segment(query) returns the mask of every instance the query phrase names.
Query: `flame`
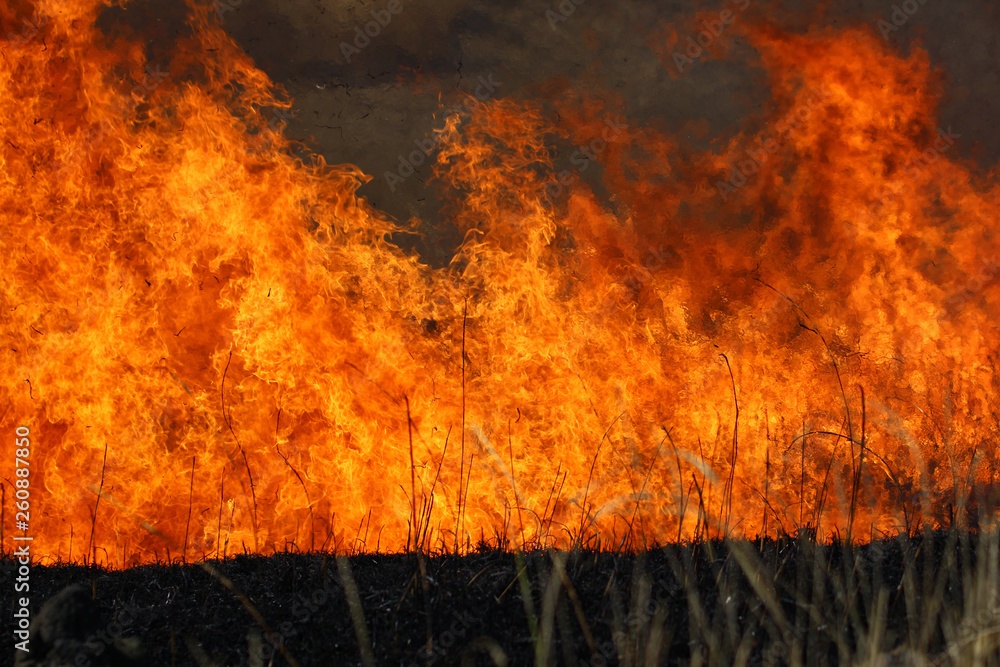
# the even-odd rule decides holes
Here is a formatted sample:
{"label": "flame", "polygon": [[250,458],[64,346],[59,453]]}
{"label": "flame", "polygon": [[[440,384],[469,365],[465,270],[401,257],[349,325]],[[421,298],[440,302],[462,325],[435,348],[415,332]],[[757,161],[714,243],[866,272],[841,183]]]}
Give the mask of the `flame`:
{"label": "flame", "polygon": [[[967,499],[988,498],[996,482],[997,349],[997,184],[959,158],[960,132],[937,127],[938,76],[920,48],[903,58],[861,27],[790,35],[749,20],[732,26],[760,52],[774,95],[773,111],[714,151],[698,153],[581,97],[562,103],[559,128],[531,101],[491,101],[442,129],[436,176],[465,239],[449,268],[430,269],[386,240],[403,230],[355,195],[368,177],[354,167],[301,162],[268,114],[291,105],[199,6],[170,63],[151,62],[142,48],[122,37],[110,42],[94,24],[103,5],[93,0],[41,1],[2,9],[3,64],[0,68],[3,363],[0,384],[3,461],[14,461],[14,427],[32,428],[32,532],[36,555],[125,567],[169,555],[197,558],[280,549],[468,549],[482,538],[561,546],[592,539],[635,546],[708,534],[772,534],[807,526],[824,536],[864,527],[864,535],[945,523]],[[553,157],[543,138],[553,132],[591,147],[610,198],[599,197],[579,178],[553,189]]]}

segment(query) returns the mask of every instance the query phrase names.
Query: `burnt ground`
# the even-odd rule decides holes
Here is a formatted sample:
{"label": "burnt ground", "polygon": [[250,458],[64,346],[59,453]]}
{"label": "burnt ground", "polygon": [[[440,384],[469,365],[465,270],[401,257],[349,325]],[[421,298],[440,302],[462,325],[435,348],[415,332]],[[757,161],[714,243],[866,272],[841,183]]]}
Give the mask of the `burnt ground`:
{"label": "burnt ground", "polygon": [[[743,650],[752,664],[782,664],[786,650],[803,651],[807,664],[846,664],[859,647],[859,639],[885,620],[878,649],[886,653],[915,638],[915,627],[931,621],[924,648],[932,656],[951,650],[948,631],[973,589],[962,579],[975,571],[976,540],[967,533],[950,532],[882,540],[851,549],[842,544],[819,546],[807,538],[732,543],[714,542],[670,546],[634,555],[602,551],[510,553],[489,548],[464,556],[423,557],[424,576],[417,555],[356,555],[347,559],[352,576],[342,572],[331,555],[282,553],[269,556],[241,556],[204,565],[163,564],[116,571],[74,565],[32,566],[30,574],[34,664],[272,665],[363,665],[349,601],[353,580],[377,665],[536,665],[535,645],[544,646],[552,665],[691,664],[693,654],[736,657]],[[72,604],[86,619],[65,663],[43,662],[39,627],[45,623],[52,644],[53,612],[66,612],[71,603],[38,614],[43,603],[72,583],[84,586]],[[16,563],[7,556],[0,563],[4,626],[9,628]],[[116,646],[136,657],[134,663],[108,661]],[[646,651],[658,642],[662,648],[658,660]],[[564,561],[565,578],[559,576],[555,560]],[[990,608],[995,615],[996,578]],[[5,650],[2,665],[14,664]],[[85,610],[92,596],[97,610]]]}

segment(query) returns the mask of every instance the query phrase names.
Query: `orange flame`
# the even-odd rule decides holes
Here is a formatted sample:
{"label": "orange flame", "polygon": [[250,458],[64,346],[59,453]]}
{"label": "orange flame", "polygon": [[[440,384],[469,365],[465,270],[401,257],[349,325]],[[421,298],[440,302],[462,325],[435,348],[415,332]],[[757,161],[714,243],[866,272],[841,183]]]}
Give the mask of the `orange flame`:
{"label": "orange flame", "polygon": [[[4,43],[0,82],[3,281],[2,456],[13,462],[15,426],[33,429],[31,530],[40,556],[127,566],[181,551],[190,558],[287,548],[466,549],[481,537],[561,546],[593,538],[636,546],[722,532],[753,535],[810,526],[824,536],[862,526],[866,535],[943,522],[969,497],[987,497],[996,481],[997,349],[997,186],[959,161],[955,133],[936,127],[937,78],[922,50],[902,59],[862,28],[794,36],[766,27],[734,24],[761,53],[774,90],[775,113],[716,153],[692,154],[668,136],[612,118],[592,100],[564,104],[569,130],[552,127],[534,104],[499,100],[445,129],[436,172],[465,240],[448,270],[431,270],[385,240],[396,226],[354,195],[368,177],[352,166],[302,165],[260,110],[288,108],[289,102],[210,19],[206,8],[170,63],[148,63],[141,48],[120,39],[109,47],[94,25],[100,2],[50,0],[2,12],[3,35],[30,19],[32,29]],[[607,206],[579,180],[551,203],[552,159],[542,137],[557,130],[594,147],[612,203]]]}

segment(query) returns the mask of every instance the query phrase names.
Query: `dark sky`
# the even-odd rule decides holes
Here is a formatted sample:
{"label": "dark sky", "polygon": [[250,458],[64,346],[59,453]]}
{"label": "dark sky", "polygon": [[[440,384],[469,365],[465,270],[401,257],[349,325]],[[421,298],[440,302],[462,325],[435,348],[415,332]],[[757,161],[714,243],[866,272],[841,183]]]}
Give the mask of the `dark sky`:
{"label": "dark sky", "polygon": [[[285,88],[296,103],[285,132],[334,163],[353,163],[375,178],[360,190],[374,205],[401,220],[419,216],[431,233],[416,246],[427,261],[436,264],[446,261],[456,240],[438,214],[441,203],[427,184],[427,163],[400,183],[389,183],[384,174],[398,170],[400,155],[408,155],[431,130],[443,124],[438,106],[460,102],[462,92],[517,99],[545,99],[561,86],[603,97],[630,122],[681,135],[692,121],[707,122],[708,132],[694,148],[703,149],[762,122],[771,96],[755,53],[733,30],[722,30],[713,46],[726,49],[725,58],[701,57],[680,71],[670,63],[663,63],[651,47],[665,24],[680,24],[679,34],[697,34],[695,12],[731,12],[734,22],[767,20],[790,32],[864,24],[903,54],[919,43],[943,73],[945,96],[941,108],[941,125],[961,135],[958,152],[989,170],[1000,155],[998,53],[1000,9],[988,0],[935,0],[765,3],[755,0],[715,2],[627,0],[213,0],[222,25],[266,73]],[[133,18],[155,16],[157,25],[182,21],[183,8],[170,2],[132,3],[126,11]],[[574,147],[555,145],[556,162],[567,162]]]}

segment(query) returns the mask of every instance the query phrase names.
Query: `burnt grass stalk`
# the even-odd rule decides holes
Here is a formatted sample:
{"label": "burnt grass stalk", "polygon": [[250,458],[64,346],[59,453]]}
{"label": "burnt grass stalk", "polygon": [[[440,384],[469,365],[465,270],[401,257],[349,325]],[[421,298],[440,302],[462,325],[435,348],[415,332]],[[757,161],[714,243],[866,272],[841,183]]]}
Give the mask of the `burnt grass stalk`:
{"label": "burnt grass stalk", "polygon": [[[199,563],[159,563],[118,570],[72,564],[31,566],[32,652],[16,664],[59,665],[554,665],[985,665],[1000,664],[1000,585],[997,530],[924,531],[853,546],[845,541],[820,544],[809,531],[779,539],[701,540],[628,553],[607,548],[515,551],[482,542],[468,554],[332,554],[281,552],[269,556],[243,555]],[[0,562],[0,588],[10,600],[18,565],[7,553]],[[3,664],[14,664],[13,651],[3,654]]]}

